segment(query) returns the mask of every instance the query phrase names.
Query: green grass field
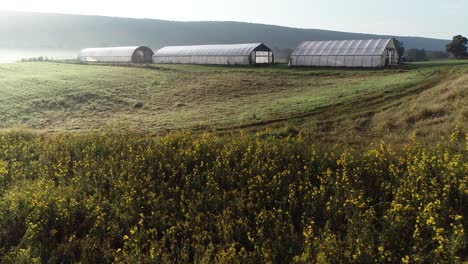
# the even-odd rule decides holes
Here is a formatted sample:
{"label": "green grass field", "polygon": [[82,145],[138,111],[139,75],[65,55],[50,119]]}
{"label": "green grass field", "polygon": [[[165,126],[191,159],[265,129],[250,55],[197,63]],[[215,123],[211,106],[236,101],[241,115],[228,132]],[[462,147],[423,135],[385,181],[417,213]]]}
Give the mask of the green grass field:
{"label": "green grass field", "polygon": [[[468,63],[460,60],[411,64],[397,69],[377,70],[307,69],[289,69],[285,66],[262,68],[198,66],[181,65],[130,67],[52,63],[21,63],[0,65],[0,128],[24,128],[48,131],[85,131],[118,124],[145,131],[159,133],[175,130],[207,130],[229,131],[234,129],[257,130],[272,127],[280,131],[292,128],[306,132],[343,135],[349,133],[383,135],[389,132],[409,133],[413,127],[437,126],[433,129],[439,131],[438,124],[443,124],[442,130],[453,129],[467,120],[467,89]],[[445,102],[435,102],[443,89],[451,89],[453,98]],[[454,102],[461,107],[451,109]]]}
{"label": "green grass field", "polygon": [[465,263],[468,259],[468,213],[466,203],[468,199],[468,63],[461,61],[443,61],[411,64],[386,70],[292,69],[282,66],[263,68],[157,65],[114,66],[55,63],[21,63],[0,65],[0,237],[0,263],[454,263]]}

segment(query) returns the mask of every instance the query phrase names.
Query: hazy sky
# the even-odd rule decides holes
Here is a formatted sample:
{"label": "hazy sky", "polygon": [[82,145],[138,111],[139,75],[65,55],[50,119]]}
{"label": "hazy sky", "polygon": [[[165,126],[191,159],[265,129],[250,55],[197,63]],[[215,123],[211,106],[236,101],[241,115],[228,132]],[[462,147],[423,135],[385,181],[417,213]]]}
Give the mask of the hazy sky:
{"label": "hazy sky", "polygon": [[96,0],[0,0],[0,10],[7,10],[83,14],[158,19],[184,21],[237,21],[261,23],[304,28],[313,28],[343,31],[381,34],[421,36],[447,39],[457,34],[468,35],[468,0],[395,0],[391,1],[375,0],[226,0]]}

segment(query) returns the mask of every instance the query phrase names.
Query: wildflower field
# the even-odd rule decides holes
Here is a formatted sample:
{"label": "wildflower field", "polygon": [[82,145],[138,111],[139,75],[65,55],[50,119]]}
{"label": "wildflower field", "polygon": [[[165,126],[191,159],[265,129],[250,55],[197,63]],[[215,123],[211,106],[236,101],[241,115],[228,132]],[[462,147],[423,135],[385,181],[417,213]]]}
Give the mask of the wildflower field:
{"label": "wildflower field", "polygon": [[227,137],[205,134],[172,133],[165,136],[148,136],[132,132],[107,131],[82,134],[34,134],[23,132],[3,132],[0,137],[0,263],[293,263],[453,263],[467,261],[468,173],[468,143],[455,134],[438,144],[422,145],[415,138],[408,144],[394,149],[385,143],[365,148],[316,144],[313,140],[301,137],[279,137],[267,131],[251,135],[241,132]]}

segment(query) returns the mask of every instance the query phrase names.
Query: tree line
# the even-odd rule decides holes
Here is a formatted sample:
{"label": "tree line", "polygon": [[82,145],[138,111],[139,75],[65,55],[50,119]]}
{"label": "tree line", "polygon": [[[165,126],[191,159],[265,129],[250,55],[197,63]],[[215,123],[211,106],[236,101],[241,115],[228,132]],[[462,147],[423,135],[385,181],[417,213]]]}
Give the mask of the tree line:
{"label": "tree line", "polygon": [[423,49],[416,49],[414,48],[406,50],[402,42],[395,39],[396,48],[399,54],[403,54],[400,59],[404,62],[412,62],[433,60],[453,58],[458,59],[464,59],[468,58],[468,39],[462,35],[458,35],[453,37],[452,41],[446,46],[446,51],[431,51]]}

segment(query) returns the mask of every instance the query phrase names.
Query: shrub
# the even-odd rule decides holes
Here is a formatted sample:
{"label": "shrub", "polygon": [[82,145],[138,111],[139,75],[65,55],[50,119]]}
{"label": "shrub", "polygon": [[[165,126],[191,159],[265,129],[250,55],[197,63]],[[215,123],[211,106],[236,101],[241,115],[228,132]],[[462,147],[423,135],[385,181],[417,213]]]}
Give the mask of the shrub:
{"label": "shrub", "polygon": [[454,148],[449,142],[428,148],[421,146],[416,142],[396,152],[383,143],[369,151],[338,147],[317,146],[302,137],[278,137],[267,132],[252,137],[244,133],[222,138],[209,134],[197,136],[185,133],[178,133],[156,138],[128,132],[110,132],[81,135],[63,135],[46,136],[12,132],[0,135],[0,176],[4,187],[0,193],[0,257],[2,262],[93,263],[127,262],[132,263],[261,263],[265,262],[280,263],[343,263],[456,262],[466,259],[466,200],[468,196],[466,149]]}

